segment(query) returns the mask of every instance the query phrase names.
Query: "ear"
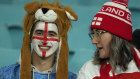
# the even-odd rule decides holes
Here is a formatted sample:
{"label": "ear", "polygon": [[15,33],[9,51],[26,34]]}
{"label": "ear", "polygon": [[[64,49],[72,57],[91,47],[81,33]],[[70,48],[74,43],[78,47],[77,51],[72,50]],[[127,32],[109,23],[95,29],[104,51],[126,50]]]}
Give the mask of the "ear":
{"label": "ear", "polygon": [[35,13],[36,10],[40,8],[41,4],[37,1],[33,1],[33,2],[28,3],[24,5],[24,8],[27,13],[31,14]]}
{"label": "ear", "polygon": [[70,6],[64,6],[63,9],[64,9],[67,16],[70,20],[78,20],[78,16],[76,14],[71,8]]}
{"label": "ear", "polygon": [[49,4],[47,1],[48,0],[42,0],[41,7],[43,7]]}
{"label": "ear", "polygon": [[61,6],[59,2],[60,1],[56,1],[52,3],[52,6],[56,7],[61,8]]}

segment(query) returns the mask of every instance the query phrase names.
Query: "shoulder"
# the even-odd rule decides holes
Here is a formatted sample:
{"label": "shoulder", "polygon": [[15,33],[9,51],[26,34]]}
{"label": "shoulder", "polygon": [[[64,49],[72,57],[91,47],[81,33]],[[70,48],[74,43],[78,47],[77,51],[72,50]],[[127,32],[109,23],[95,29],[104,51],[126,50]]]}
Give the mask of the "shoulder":
{"label": "shoulder", "polygon": [[136,64],[134,60],[131,60],[129,64],[128,65],[128,69],[124,72],[126,73],[139,72],[140,72],[140,71]]}
{"label": "shoulder", "polygon": [[90,79],[96,76],[99,76],[100,74],[99,70],[100,72],[100,65],[97,65],[93,64],[93,60],[90,60],[84,64],[80,70],[78,75],[78,79]]}
{"label": "shoulder", "polygon": [[115,74],[116,76],[115,75],[116,78],[114,79],[139,79],[140,77],[140,71],[135,63],[135,61],[133,59],[128,65],[128,69],[126,71],[118,70],[118,74],[116,70]]}
{"label": "shoulder", "polygon": [[13,70],[20,67],[21,66],[17,63],[15,64],[14,64],[7,66],[1,68],[1,70],[6,72],[7,71]]}
{"label": "shoulder", "polygon": [[77,77],[77,75],[75,73],[71,72],[69,72],[68,75],[68,79],[76,79]]}
{"label": "shoulder", "polygon": [[1,68],[0,71],[0,79],[2,76],[6,76],[17,73],[20,68],[20,66],[17,62],[16,64],[14,64],[7,66]]}
{"label": "shoulder", "polygon": [[97,65],[93,64],[93,60],[89,60],[89,61],[85,63],[82,67],[80,71],[94,71],[92,70],[96,71],[97,69],[97,72],[100,68],[100,65]]}
{"label": "shoulder", "polygon": [[128,73],[126,74],[131,73],[140,72],[140,71],[137,66],[134,60],[131,60],[128,65],[128,67],[126,71],[123,71],[118,65],[115,71],[115,75],[117,75],[125,73],[125,74]]}

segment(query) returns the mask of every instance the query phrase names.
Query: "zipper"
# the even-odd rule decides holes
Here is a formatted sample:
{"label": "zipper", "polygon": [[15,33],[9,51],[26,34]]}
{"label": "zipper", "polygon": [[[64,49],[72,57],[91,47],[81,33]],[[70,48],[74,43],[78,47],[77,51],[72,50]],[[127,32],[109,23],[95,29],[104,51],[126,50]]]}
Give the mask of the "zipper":
{"label": "zipper", "polygon": [[49,78],[51,71],[48,71],[48,79],[49,79]]}

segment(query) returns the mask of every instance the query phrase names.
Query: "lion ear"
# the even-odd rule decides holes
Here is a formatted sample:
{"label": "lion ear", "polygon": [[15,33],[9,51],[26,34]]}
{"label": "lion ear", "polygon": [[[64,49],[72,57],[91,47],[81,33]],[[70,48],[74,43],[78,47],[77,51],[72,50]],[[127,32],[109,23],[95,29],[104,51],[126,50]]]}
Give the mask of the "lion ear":
{"label": "lion ear", "polygon": [[78,17],[76,13],[72,10],[70,6],[64,6],[63,9],[64,9],[67,16],[70,20],[78,20]]}
{"label": "lion ear", "polygon": [[37,1],[33,1],[33,2],[28,3],[24,5],[24,8],[27,13],[31,14],[35,13],[36,10],[40,8],[41,4]]}

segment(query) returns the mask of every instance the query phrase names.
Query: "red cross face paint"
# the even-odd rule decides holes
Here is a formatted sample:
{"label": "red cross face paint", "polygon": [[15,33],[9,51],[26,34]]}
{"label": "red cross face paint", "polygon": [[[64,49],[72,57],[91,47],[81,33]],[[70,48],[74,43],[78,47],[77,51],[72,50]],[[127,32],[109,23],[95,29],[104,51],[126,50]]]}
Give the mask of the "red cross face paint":
{"label": "red cross face paint", "polygon": [[41,57],[47,57],[53,54],[54,53],[55,53],[59,46],[59,41],[58,32],[58,28],[56,24],[52,23],[42,22],[38,22],[36,25],[35,29],[33,33],[32,42],[33,47],[36,53]]}

